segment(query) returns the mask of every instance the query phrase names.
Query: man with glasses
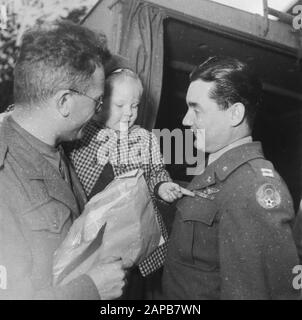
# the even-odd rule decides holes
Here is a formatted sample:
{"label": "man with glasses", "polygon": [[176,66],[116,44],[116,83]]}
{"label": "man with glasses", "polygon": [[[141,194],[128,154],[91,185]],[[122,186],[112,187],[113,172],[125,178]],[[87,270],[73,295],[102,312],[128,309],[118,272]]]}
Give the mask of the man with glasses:
{"label": "man with glasses", "polygon": [[14,91],[15,107],[11,114],[3,120],[0,131],[0,265],[6,269],[6,286],[0,288],[0,299],[113,299],[121,296],[124,283],[125,271],[121,261],[115,259],[95,263],[87,273],[63,286],[52,286],[52,271],[53,255],[64,239],[74,220],[80,215],[86,201],[84,192],[73,170],[66,159],[60,144],[65,141],[71,141],[82,137],[83,129],[93,116],[101,109],[104,86],[104,75],[103,64],[111,57],[104,43],[104,37],[98,36],[86,28],[67,22],[58,22],[52,25],[35,27],[24,34],[19,57],[15,66],[14,83]]}

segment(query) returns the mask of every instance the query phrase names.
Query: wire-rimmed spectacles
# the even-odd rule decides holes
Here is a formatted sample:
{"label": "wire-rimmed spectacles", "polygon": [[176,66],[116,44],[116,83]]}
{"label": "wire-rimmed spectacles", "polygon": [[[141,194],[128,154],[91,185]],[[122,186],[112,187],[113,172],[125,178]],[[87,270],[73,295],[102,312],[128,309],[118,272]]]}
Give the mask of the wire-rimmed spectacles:
{"label": "wire-rimmed spectacles", "polygon": [[68,90],[80,95],[86,96],[88,98],[94,101],[95,103],[95,112],[98,113],[101,111],[103,104],[103,97],[101,96],[97,99],[91,97],[85,93],[82,92],[76,89],[70,88]]}

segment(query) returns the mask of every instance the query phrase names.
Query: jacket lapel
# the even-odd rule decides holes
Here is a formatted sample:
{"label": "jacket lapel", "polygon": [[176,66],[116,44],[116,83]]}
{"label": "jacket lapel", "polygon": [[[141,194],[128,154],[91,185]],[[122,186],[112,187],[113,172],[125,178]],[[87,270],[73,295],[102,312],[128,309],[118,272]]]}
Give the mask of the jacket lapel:
{"label": "jacket lapel", "polygon": [[71,180],[72,187],[73,193],[75,196],[76,197],[79,209],[79,216],[81,213],[84,209],[85,205],[87,202],[87,198],[83,188],[72,166],[69,163],[69,168]]}
{"label": "jacket lapel", "polygon": [[187,188],[190,190],[198,190],[203,189],[211,185],[214,185],[216,182],[215,177],[215,173],[214,169],[212,165],[209,165],[202,174],[195,177],[188,186]]}
{"label": "jacket lapel", "polygon": [[192,190],[196,190],[203,189],[210,186],[215,184],[218,181],[222,181],[228,177],[235,170],[244,163],[256,158],[263,158],[263,154],[262,150],[261,143],[257,142],[250,142],[232,149],[221,155],[222,156],[209,165],[202,174],[195,177],[189,185],[188,189]]}
{"label": "jacket lapel", "polygon": [[49,179],[46,175],[44,179],[45,186],[46,185],[49,196],[61,202],[72,210],[74,216],[76,217],[80,214],[75,197],[71,189],[67,183],[59,176],[59,178],[55,179]]}
{"label": "jacket lapel", "polygon": [[[77,216],[80,214],[76,199],[70,186],[60,175],[55,169],[42,155],[38,154],[35,159],[36,167],[26,165],[28,178],[31,180],[43,180],[47,190],[49,196],[58,201],[59,201],[71,209],[74,215]],[[31,151],[35,152],[34,150]]]}

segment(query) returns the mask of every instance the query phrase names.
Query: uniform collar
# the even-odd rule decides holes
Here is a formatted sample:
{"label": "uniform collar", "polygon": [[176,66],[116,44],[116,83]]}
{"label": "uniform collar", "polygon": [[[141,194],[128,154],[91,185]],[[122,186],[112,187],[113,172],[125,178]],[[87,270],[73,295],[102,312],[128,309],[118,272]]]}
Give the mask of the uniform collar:
{"label": "uniform collar", "polygon": [[252,142],[252,138],[251,136],[247,136],[247,137],[242,138],[232,143],[216,152],[209,155],[209,158],[208,165],[215,161],[226,152],[238,146],[248,143]]}
{"label": "uniform collar", "polygon": [[245,163],[253,159],[260,158],[264,158],[262,147],[260,142],[252,142],[248,143],[244,143],[225,152],[216,160],[209,165],[201,175],[195,177],[190,184],[188,188],[192,190],[195,189],[201,189],[214,184],[217,182],[217,178],[220,181],[224,181],[227,177],[239,167]]}
{"label": "uniform collar", "polygon": [[8,150],[13,155],[15,160],[22,169],[29,179],[57,179],[59,174],[47,160],[24,138],[20,132],[16,131],[14,127],[11,122],[12,120],[10,116],[4,119],[0,127],[0,166],[3,166]]}
{"label": "uniform collar", "polygon": [[8,138],[5,131],[6,131],[5,129],[7,120],[8,119],[4,118],[0,125],[0,167],[1,169],[4,164],[4,160],[5,160],[8,149],[7,138]]}
{"label": "uniform collar", "polygon": [[249,142],[251,143],[246,143],[232,149],[223,154],[222,156],[213,163],[215,170],[215,172],[220,181],[224,180],[234,171],[239,167],[245,163],[253,159],[260,158],[264,158],[263,152],[262,150],[262,146],[260,142]]}
{"label": "uniform collar", "polygon": [[[112,129],[108,127],[105,126],[101,127],[96,124],[92,123],[91,126],[94,128],[99,128],[99,130],[93,139],[97,141],[101,141],[106,137],[110,136],[114,136],[115,138],[119,138],[121,134],[121,131]],[[138,125],[132,125],[134,126],[130,127],[128,131],[127,131],[123,133],[131,134],[136,130],[140,128],[140,126]]]}
{"label": "uniform collar", "polygon": [[6,155],[8,148],[8,146],[6,144],[2,143],[0,145],[0,169],[3,166]]}

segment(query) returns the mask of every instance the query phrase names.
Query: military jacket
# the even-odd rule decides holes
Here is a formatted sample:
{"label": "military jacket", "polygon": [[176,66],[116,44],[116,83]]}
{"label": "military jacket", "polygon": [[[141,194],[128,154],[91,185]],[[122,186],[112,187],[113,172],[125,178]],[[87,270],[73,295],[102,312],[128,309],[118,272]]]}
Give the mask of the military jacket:
{"label": "military jacket", "polygon": [[96,286],[88,275],[84,275],[64,286],[58,287],[53,286],[52,280],[53,254],[65,238],[74,219],[78,217],[86,201],[86,196],[73,170],[69,167],[72,183],[72,189],[55,168],[12,127],[10,118],[4,120],[0,128],[0,276],[0,299],[100,299]]}
{"label": "military jacket", "polygon": [[260,142],[252,142],[237,147],[228,151],[207,167],[204,173],[194,178],[187,188],[197,193],[195,197],[183,197],[176,205],[177,209],[170,239],[166,261],[164,266],[163,283],[164,298],[169,299],[294,299],[298,297],[298,293],[292,286],[293,275],[292,270],[295,265],[299,264],[295,245],[293,239],[291,226],[294,215],[292,200],[287,187],[273,167],[272,163],[264,159]]}

